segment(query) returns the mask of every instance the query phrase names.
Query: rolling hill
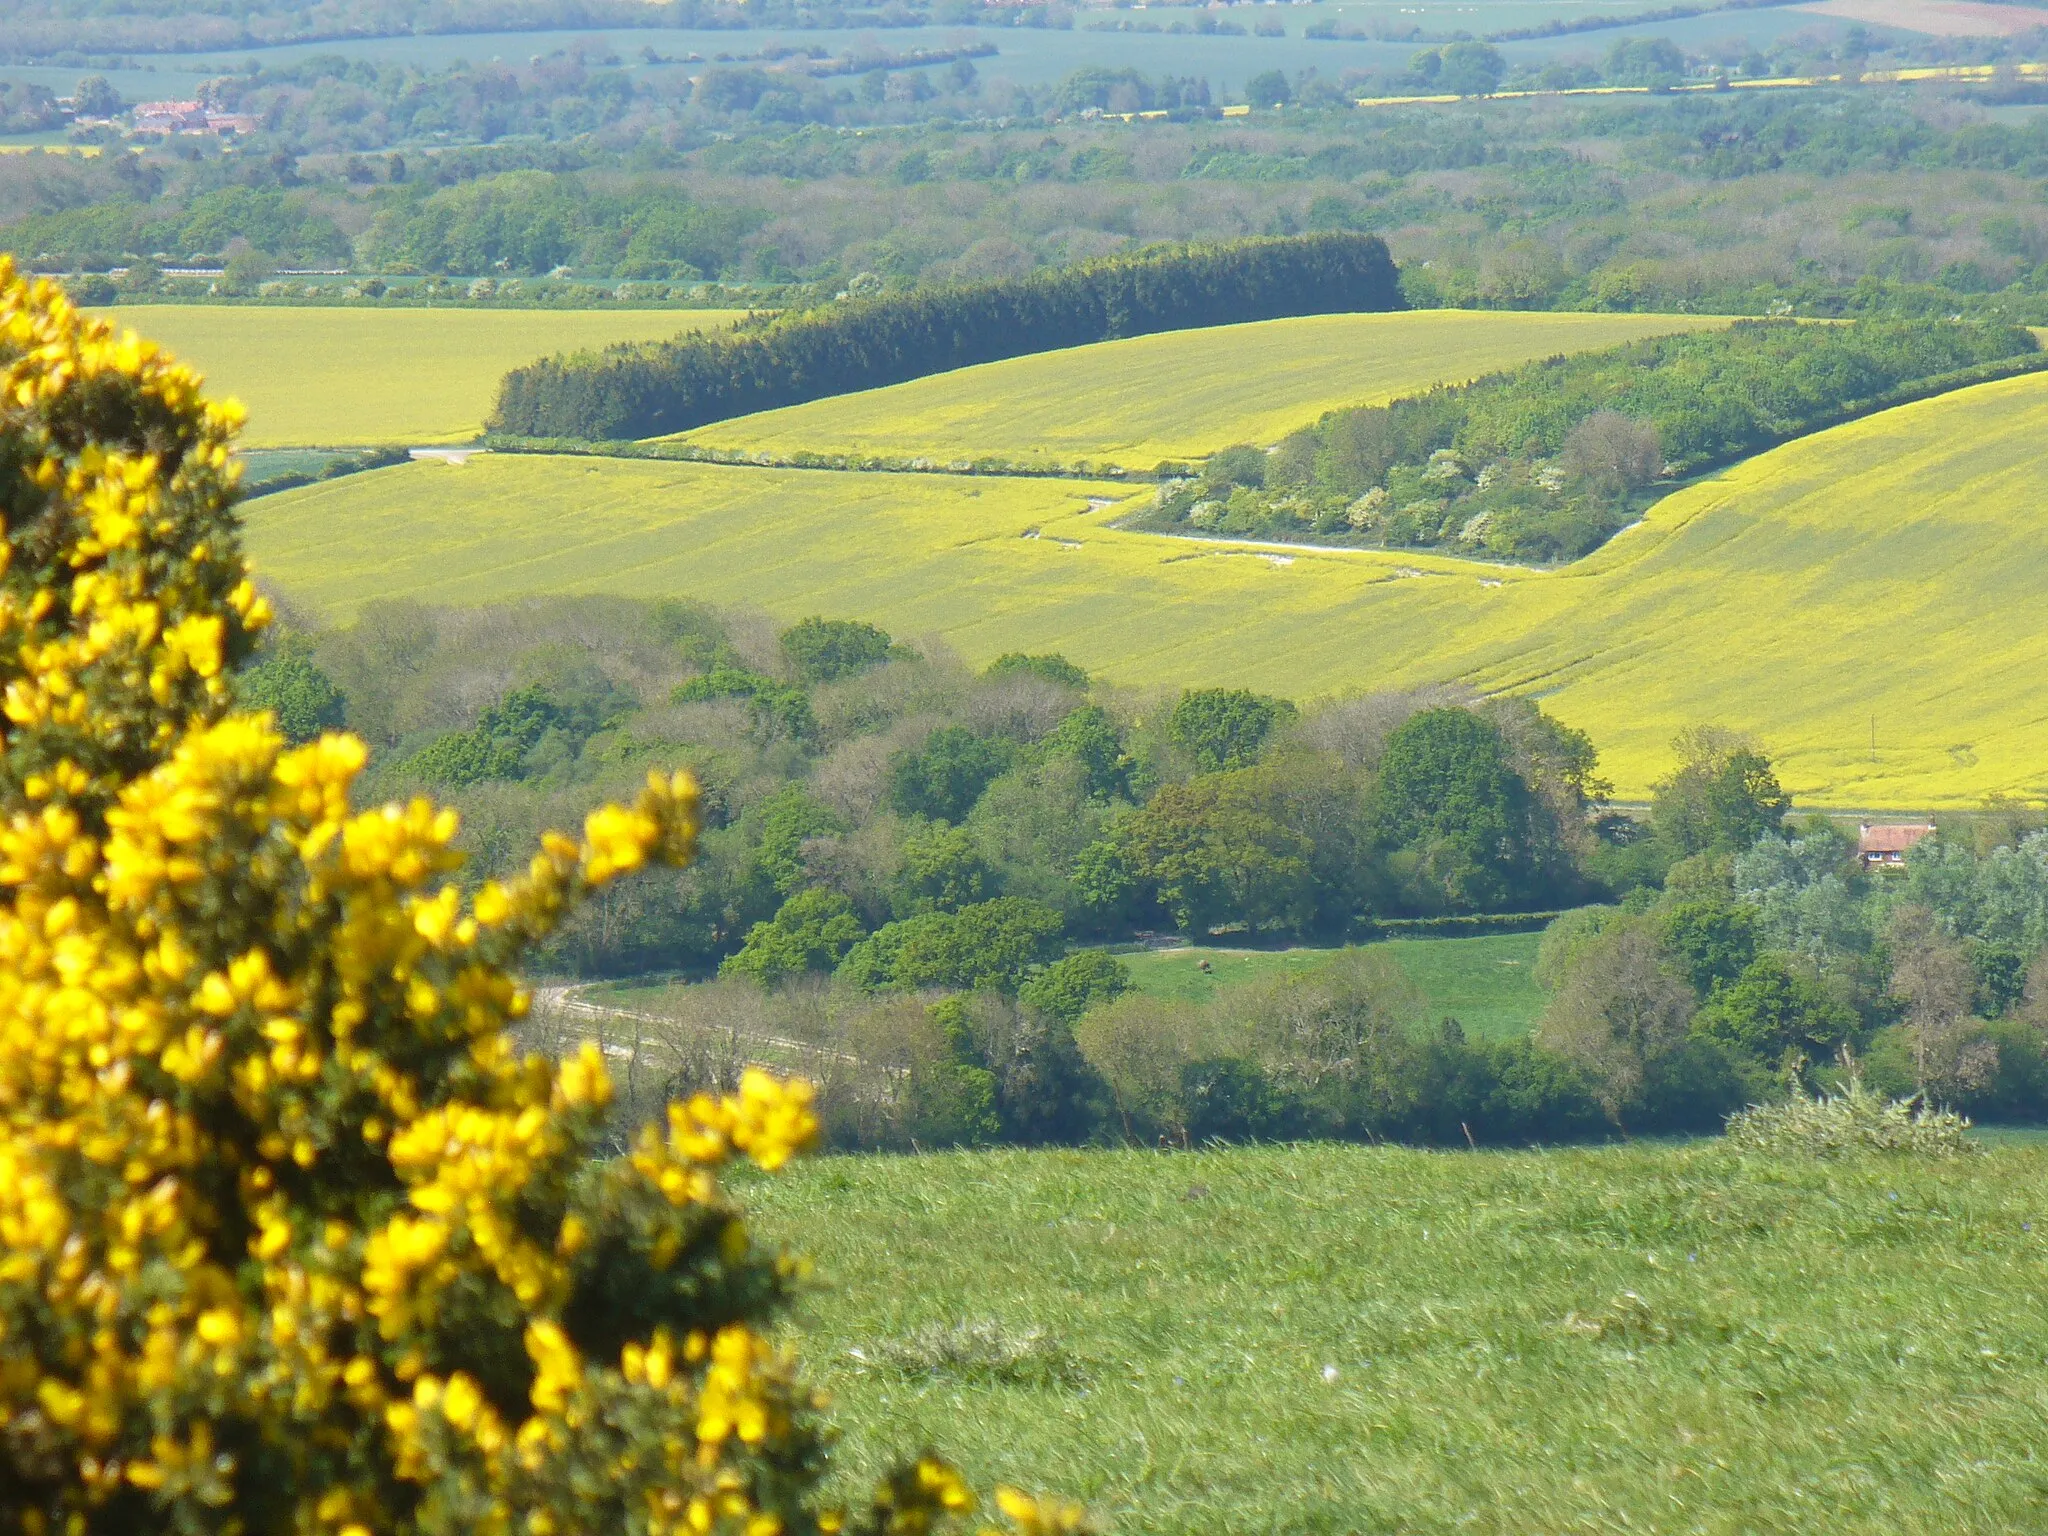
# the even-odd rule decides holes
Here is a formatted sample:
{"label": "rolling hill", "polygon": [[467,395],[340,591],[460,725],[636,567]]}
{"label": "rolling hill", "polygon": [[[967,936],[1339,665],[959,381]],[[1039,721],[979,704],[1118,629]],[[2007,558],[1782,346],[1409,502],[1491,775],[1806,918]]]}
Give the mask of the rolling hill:
{"label": "rolling hill", "polygon": [[543,355],[672,336],[684,330],[731,323],[739,311],[626,310],[594,311],[157,305],[116,309],[109,317],[157,342],[206,373],[211,394],[239,398],[251,411],[243,445],[249,448],[407,446],[470,441],[480,432],[506,369]]}
{"label": "rolling hill", "polygon": [[2048,533],[2034,509],[2048,454],[2048,378],[1990,383],[1874,416],[1779,448],[1675,494],[1595,556],[1559,571],[1491,567],[1411,555],[1246,548],[1115,531],[1103,525],[1132,488],[1037,480],[813,472],[594,459],[483,457],[460,469],[415,464],[270,498],[250,509],[249,545],[260,571],[303,606],[342,620],[379,596],[465,602],[543,591],[602,591],[753,603],[785,619],[815,613],[865,617],[905,636],[940,635],[977,662],[1008,650],[1058,650],[1114,682],[1138,686],[1241,685],[1302,697],[1451,678],[1537,695],[1562,719],[1591,731],[1621,792],[1639,795],[1669,764],[1668,741],[1684,725],[1711,720],[1757,734],[1803,801],[1846,806],[1966,804],[1995,792],[2048,796],[2048,712],[2028,686],[2048,663],[2038,584]]}
{"label": "rolling hill", "polygon": [[1325,315],[1137,337],[1012,359],[700,427],[678,439],[697,446],[782,457],[802,452],[948,461],[992,457],[1023,465],[1094,464],[1148,470],[1163,460],[1197,458],[1238,442],[1269,443],[1339,406],[1376,403],[1438,383],[1459,382],[1546,356],[1727,322],[1692,316],[1444,311],[1412,311],[1386,314]]}

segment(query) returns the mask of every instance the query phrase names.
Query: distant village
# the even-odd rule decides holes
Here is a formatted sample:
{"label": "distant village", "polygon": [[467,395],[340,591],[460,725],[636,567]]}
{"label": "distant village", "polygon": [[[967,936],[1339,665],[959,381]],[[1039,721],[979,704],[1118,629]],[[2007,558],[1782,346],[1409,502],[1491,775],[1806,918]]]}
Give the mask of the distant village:
{"label": "distant village", "polygon": [[253,134],[261,125],[257,118],[249,114],[224,110],[202,92],[198,99],[168,99],[126,104],[103,76],[90,76],[80,81],[74,94],[58,98],[43,87],[20,83],[7,88],[0,102],[0,131],[15,133],[48,133],[68,129],[75,138],[101,142],[199,136],[226,139]]}

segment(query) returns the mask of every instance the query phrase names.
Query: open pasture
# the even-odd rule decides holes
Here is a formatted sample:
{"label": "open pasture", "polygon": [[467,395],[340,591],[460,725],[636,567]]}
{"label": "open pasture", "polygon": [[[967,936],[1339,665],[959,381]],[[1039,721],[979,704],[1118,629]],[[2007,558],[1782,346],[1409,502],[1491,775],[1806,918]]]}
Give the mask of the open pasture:
{"label": "open pasture", "polygon": [[160,344],[205,374],[211,395],[238,397],[251,413],[243,443],[252,448],[420,445],[469,441],[480,432],[506,370],[544,355],[668,337],[687,330],[730,324],[740,312],[695,310],[589,311],[160,305],[114,309],[109,317]]}
{"label": "open pasture", "polygon": [[1270,443],[1338,406],[1374,404],[1438,384],[1461,382],[1556,353],[1604,347],[1653,335],[1726,324],[1723,320],[1690,316],[1452,311],[1413,311],[1387,314],[1322,315],[1150,335],[1001,361],[697,428],[680,439],[704,447],[784,455],[805,452],[951,460],[996,457],[1021,465],[1093,464],[1148,470],[1162,461],[1198,458],[1237,442]]}
{"label": "open pasture", "polygon": [[460,469],[415,464],[268,498],[250,509],[248,544],[260,571],[296,601],[334,620],[381,596],[464,602],[568,590],[753,603],[788,621],[813,613],[863,617],[906,637],[941,636],[976,663],[1010,650],[1060,651],[1113,682],[1137,686],[1244,685],[1300,698],[1450,678],[1536,695],[1559,717],[1592,733],[1622,794],[1639,796],[1670,765],[1669,740],[1685,725],[1710,720],[1754,733],[1775,755],[1786,783],[1806,802],[1851,807],[1963,805],[1995,792],[2042,798],[2048,716],[2030,684],[2048,665],[2038,578],[2048,547],[2037,496],[2048,456],[2048,379],[2036,376],[1977,387],[1874,416],[1777,449],[1667,498],[1638,526],[1581,563],[1555,571],[1494,567],[1407,554],[1256,550],[1105,529],[1129,488],[1036,480],[784,471],[617,460],[486,456]]}
{"label": "open pasture", "polygon": [[[1529,1033],[1549,998],[1533,978],[1540,932],[1463,937],[1383,940],[1371,946],[1390,957],[1407,975],[1425,1001],[1427,1022],[1432,1028],[1443,1017],[1457,1017],[1472,1038],[1502,1038]],[[1265,950],[1191,946],[1120,954],[1139,993],[1205,1003],[1221,990],[1241,983],[1305,974],[1327,963],[1345,950],[1308,948]]]}
{"label": "open pasture", "polygon": [[2038,1452],[2048,1391],[2047,1231],[2042,1204],[2048,1147],[2007,1140],[1967,1163],[1743,1161],[1711,1143],[1475,1154],[1321,1145],[1192,1152],[1004,1152],[817,1160],[747,1185],[756,1231],[813,1255],[819,1282],[803,1310],[808,1368],[833,1394],[847,1485],[879,1469],[888,1451],[941,1443],[980,1478],[1059,1488],[1085,1499],[1124,1536],[1368,1532],[2002,1532],[2040,1528],[2048,1495]]}

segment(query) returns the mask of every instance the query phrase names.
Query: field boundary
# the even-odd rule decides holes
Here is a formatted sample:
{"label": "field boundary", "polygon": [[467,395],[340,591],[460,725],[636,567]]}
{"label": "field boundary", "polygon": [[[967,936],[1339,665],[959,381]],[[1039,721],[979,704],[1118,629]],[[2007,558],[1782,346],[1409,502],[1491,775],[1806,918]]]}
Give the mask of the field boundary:
{"label": "field boundary", "polygon": [[810,470],[850,473],[919,474],[1085,480],[1119,479],[1148,484],[1158,477],[1155,472],[1118,465],[1098,465],[1087,459],[1064,464],[1022,463],[989,456],[941,461],[932,457],[800,452],[776,454],[765,450],[726,449],[681,443],[666,438],[611,440],[519,436],[515,434],[485,433],[478,445],[494,452],[548,456],[577,456],[701,463],[733,467]]}

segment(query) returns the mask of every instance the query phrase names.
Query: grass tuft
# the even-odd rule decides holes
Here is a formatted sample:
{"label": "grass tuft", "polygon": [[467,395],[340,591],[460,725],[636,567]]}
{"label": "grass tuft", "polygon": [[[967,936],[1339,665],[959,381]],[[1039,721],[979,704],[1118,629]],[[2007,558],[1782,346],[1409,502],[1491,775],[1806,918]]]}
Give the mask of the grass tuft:
{"label": "grass tuft", "polygon": [[1088,1376],[1080,1361],[1038,1326],[1015,1328],[995,1320],[924,1324],[905,1336],[848,1352],[853,1358],[907,1378],[944,1377],[964,1382],[1039,1387],[1084,1386]]}

